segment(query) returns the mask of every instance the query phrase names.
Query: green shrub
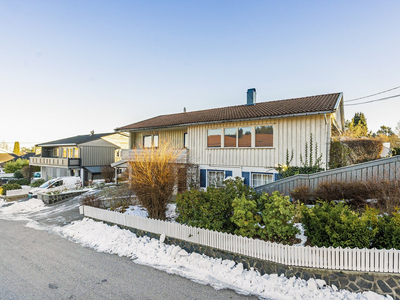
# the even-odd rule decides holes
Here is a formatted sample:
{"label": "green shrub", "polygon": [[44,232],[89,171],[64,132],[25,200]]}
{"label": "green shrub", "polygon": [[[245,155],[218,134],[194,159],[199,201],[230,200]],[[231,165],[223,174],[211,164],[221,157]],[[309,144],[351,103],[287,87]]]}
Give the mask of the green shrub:
{"label": "green shrub", "polygon": [[18,170],[21,170],[24,166],[29,165],[29,160],[27,159],[20,159],[20,158],[15,161],[10,161],[5,164],[4,168],[4,172],[7,173],[13,173]]}
{"label": "green shrub", "polygon": [[19,178],[21,179],[13,180],[9,180],[8,183],[11,184],[15,183],[21,185],[29,185],[30,183],[30,181],[24,178]]}
{"label": "green shrub", "polygon": [[16,178],[21,179],[19,178],[24,178],[23,174],[22,173],[20,170],[18,170],[14,172],[14,178]]}
{"label": "green shrub", "polygon": [[316,205],[312,208],[302,205],[301,209],[302,215],[302,220],[308,239],[312,245],[330,247],[330,246],[343,248],[347,247],[370,248],[378,231],[374,223],[377,219],[377,215],[378,211],[373,209],[369,209],[361,215],[352,211],[346,204],[342,203],[335,204],[334,202],[329,203],[327,202]]}
{"label": "green shrub", "polygon": [[35,181],[30,184],[31,187],[38,187],[44,183],[45,183],[45,180],[43,179],[39,179]]}
{"label": "green shrub", "polygon": [[2,186],[2,195],[6,195],[6,191],[11,190],[21,189],[21,186],[19,184],[15,183],[8,183]]}
{"label": "green shrub", "polygon": [[259,210],[257,206],[257,202],[255,200],[247,199],[243,193],[242,197],[236,197],[233,201],[232,205],[234,210],[233,211],[233,215],[230,220],[235,223],[238,228],[234,232],[235,234],[247,237],[253,237],[259,235],[261,218],[260,214],[258,214]]}
{"label": "green shrub", "polygon": [[176,220],[180,223],[196,227],[204,228],[217,231],[233,233],[237,227],[235,223],[230,219],[233,215],[233,209],[232,205],[233,201],[236,197],[240,197],[244,194],[246,198],[250,199],[257,200],[259,196],[252,188],[245,185],[239,177],[235,180],[228,180],[220,187],[209,187],[204,192],[195,190],[187,191],[177,196],[176,203],[179,216]]}
{"label": "green shrub", "polygon": [[380,249],[400,249],[400,215],[399,210],[391,216],[385,215],[378,218],[377,224],[378,232],[372,245],[374,247]]}
{"label": "green shrub", "polygon": [[262,237],[271,241],[282,242],[286,242],[289,240],[294,238],[299,231],[293,224],[293,218],[296,212],[294,204],[290,202],[289,196],[284,196],[276,191],[270,197],[268,194],[264,194],[260,197],[259,202],[263,206],[262,215],[263,224],[265,227],[261,231],[261,235]]}

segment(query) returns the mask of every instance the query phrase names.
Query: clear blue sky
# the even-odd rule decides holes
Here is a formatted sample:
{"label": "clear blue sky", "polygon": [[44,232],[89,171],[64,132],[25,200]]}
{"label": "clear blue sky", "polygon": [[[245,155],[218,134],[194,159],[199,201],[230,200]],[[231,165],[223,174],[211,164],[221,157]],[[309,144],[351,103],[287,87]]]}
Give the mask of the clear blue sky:
{"label": "clear blue sky", "polygon": [[[346,100],[371,94],[400,85],[400,1],[121,1],[8,1],[0,0],[0,141],[14,141],[39,143],[80,134],[88,134],[91,129],[98,133],[111,131],[115,128],[158,115],[181,112],[185,106],[188,111],[232,105],[245,104],[247,88],[257,88],[257,102],[336,92],[343,92]],[[376,131],[380,125],[395,127],[400,118],[400,97],[390,100],[345,108],[346,119],[350,119],[358,110],[364,112],[370,129]],[[381,96],[400,94],[399,89]]]}

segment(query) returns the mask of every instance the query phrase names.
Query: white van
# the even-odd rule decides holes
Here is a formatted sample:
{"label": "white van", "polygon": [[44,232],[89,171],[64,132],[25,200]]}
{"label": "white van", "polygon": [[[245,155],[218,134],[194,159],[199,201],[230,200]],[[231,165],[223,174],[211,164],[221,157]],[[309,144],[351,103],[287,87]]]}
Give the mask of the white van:
{"label": "white van", "polygon": [[52,179],[44,183],[40,186],[29,191],[29,197],[36,197],[39,192],[41,193],[60,191],[64,190],[75,189],[82,186],[80,177],[76,177],[72,176],[70,177],[60,177]]}

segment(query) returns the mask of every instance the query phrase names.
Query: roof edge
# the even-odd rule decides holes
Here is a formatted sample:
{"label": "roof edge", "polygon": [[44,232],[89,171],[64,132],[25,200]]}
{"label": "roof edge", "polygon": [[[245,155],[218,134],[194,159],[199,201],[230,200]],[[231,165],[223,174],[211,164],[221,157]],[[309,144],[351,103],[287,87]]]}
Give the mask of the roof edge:
{"label": "roof edge", "polygon": [[252,118],[238,119],[225,120],[208,122],[203,122],[189,123],[174,125],[167,126],[151,127],[146,127],[134,129],[120,129],[118,128],[114,129],[118,132],[123,131],[135,132],[147,130],[161,129],[178,127],[191,126],[197,125],[214,124],[232,122],[249,121],[260,120],[273,119],[277,119],[287,117],[305,116],[310,115],[314,115],[330,113],[334,112],[336,109],[329,111],[322,111],[305,113],[293,114],[275,116],[265,117]]}

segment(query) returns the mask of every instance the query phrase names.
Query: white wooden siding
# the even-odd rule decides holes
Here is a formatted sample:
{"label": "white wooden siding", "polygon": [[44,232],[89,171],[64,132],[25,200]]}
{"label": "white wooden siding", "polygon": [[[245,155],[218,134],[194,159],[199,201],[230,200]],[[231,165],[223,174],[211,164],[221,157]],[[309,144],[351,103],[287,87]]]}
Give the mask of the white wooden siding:
{"label": "white wooden siding", "polygon": [[[290,156],[293,148],[294,154],[292,165],[300,165],[300,152],[304,156],[305,147],[306,141],[309,145],[310,133],[313,133],[313,146],[318,145],[318,152],[322,154],[322,161],[326,164],[327,153],[326,148],[329,144],[330,124],[330,115],[326,116],[326,124],[324,115],[310,115],[308,116],[293,117],[254,121],[232,122],[213,124],[189,126],[188,131],[188,136],[189,140],[188,147],[190,151],[190,161],[194,163],[206,165],[243,166],[252,167],[274,167],[278,164],[286,164],[286,151],[288,148]],[[207,148],[207,130],[213,128],[241,127],[246,126],[253,126],[257,125],[274,125],[273,148]]]}
{"label": "white wooden siding", "polygon": [[132,149],[134,147],[142,147],[143,145],[143,136],[148,135],[159,135],[159,142],[160,144],[166,141],[167,141],[171,142],[173,147],[182,148],[184,147],[184,135],[187,131],[187,128],[184,129],[180,128],[182,129],[164,130],[160,130],[148,131],[138,132],[131,134],[131,138],[132,136],[134,141],[131,145]]}

